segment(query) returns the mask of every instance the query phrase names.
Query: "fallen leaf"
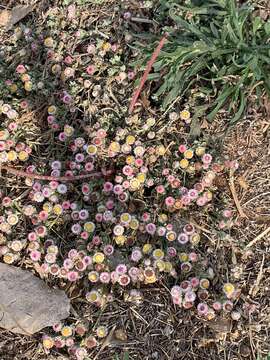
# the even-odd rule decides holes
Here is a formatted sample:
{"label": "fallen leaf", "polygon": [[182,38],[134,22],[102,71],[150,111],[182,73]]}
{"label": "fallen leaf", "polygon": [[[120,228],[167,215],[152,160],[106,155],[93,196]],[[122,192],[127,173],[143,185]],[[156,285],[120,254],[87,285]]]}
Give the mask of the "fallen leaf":
{"label": "fallen leaf", "polygon": [[0,12],[0,27],[6,27],[9,22],[11,15],[10,11],[6,10],[4,10]]}
{"label": "fallen leaf", "polygon": [[204,120],[201,122],[201,129],[208,129],[209,128],[209,124],[206,119],[202,119]]}
{"label": "fallen leaf", "polygon": [[0,17],[0,26],[4,26],[6,31],[10,30],[14,25],[25,17],[33,10],[34,6],[35,5],[23,6],[25,5],[20,5],[15,7],[10,11],[5,10],[1,12]]}

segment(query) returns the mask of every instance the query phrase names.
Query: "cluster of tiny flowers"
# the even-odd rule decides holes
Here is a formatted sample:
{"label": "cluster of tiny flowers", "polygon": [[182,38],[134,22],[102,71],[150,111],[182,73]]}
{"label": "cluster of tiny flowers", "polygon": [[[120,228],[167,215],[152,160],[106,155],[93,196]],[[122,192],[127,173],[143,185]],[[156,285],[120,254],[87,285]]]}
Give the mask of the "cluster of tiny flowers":
{"label": "cluster of tiny flowers", "polygon": [[[231,312],[232,318],[238,317],[233,311],[233,302],[240,295],[235,285],[228,283],[223,286],[224,297],[216,301],[210,290],[213,276],[207,262],[197,249],[201,240],[200,227],[188,218],[191,211],[206,212],[211,208],[217,190],[216,179],[229,169],[238,167],[235,162],[216,160],[204,141],[189,143],[181,137],[176,138],[168,132],[165,137],[159,131],[159,123],[154,117],[146,118],[137,114],[128,116],[126,109],[115,110],[109,105],[111,100],[125,104],[127,91],[136,74],[123,63],[122,56],[125,49],[123,44],[98,34],[90,39],[87,31],[75,30],[79,25],[72,6],[67,8],[67,17],[73,25],[59,32],[59,36],[37,32],[27,27],[15,28],[11,41],[16,45],[4,50],[4,58],[13,74],[3,74],[3,98],[0,102],[0,165],[9,179],[8,167],[19,170],[23,192],[19,194],[16,188],[11,186],[0,192],[2,208],[0,219],[0,260],[7,264],[27,264],[37,270],[46,280],[80,287],[86,306],[103,308],[105,304],[114,300],[114,288],[123,293],[125,300],[139,305],[143,300],[142,294],[137,288],[168,280],[178,283],[171,290],[173,303],[186,309],[196,309],[198,314],[210,320],[220,311]],[[54,325],[55,336],[44,335],[43,344],[45,350],[66,348],[71,358],[84,359],[102,343],[110,330],[105,325],[92,329],[86,323],[70,324]],[[190,126],[192,109],[185,107],[179,113],[173,112],[168,115],[168,122]],[[218,217],[218,230],[228,230],[233,223],[231,210],[225,209]],[[49,19],[61,29],[62,24],[52,11]],[[101,77],[108,79],[108,88],[100,84]],[[24,44],[17,55],[13,51]],[[39,132],[35,135],[37,123]],[[100,176],[89,177],[92,173]],[[131,40],[126,36],[127,43]]]}
{"label": "cluster of tiny flowers", "polygon": [[231,314],[232,320],[240,320],[235,318],[234,301],[238,299],[241,292],[233,284],[229,283],[224,284],[223,289],[223,296],[216,298],[211,292],[211,277],[190,277],[186,280],[181,281],[179,285],[176,285],[171,288],[171,294],[173,303],[178,306],[184,309],[190,309],[194,308],[199,316],[203,317],[208,320],[213,320],[216,316],[222,312]]}
{"label": "cluster of tiny flowers", "polygon": [[[32,151],[31,147],[27,146],[23,141],[18,141],[15,131],[17,130],[17,123],[12,121],[13,122],[9,122],[8,128],[4,129],[0,129],[0,163],[7,163],[26,162],[29,158]],[[2,107],[2,112],[5,107],[9,105],[5,104]]]}

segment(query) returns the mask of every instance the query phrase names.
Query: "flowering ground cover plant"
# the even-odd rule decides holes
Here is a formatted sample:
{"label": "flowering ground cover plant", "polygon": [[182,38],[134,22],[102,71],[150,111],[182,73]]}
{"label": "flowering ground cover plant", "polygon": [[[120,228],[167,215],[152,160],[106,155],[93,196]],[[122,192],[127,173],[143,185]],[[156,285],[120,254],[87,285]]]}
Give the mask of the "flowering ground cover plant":
{"label": "flowering ground cover plant", "polygon": [[[191,101],[179,108],[173,107],[164,114],[144,109],[137,103],[133,114],[128,114],[129,100],[134,89],[135,72],[128,59],[136,57],[136,50],[131,47],[132,35],[128,32],[131,15],[129,6],[116,6],[115,17],[98,16],[98,22],[89,15],[87,8],[64,2],[62,7],[56,6],[46,9],[46,27],[40,18],[32,27],[26,22],[12,29],[10,37],[4,36],[0,51],[1,78],[0,89],[0,165],[2,177],[0,196],[2,206],[0,216],[0,260],[4,263],[31,269],[49,284],[65,289],[71,298],[83,303],[81,312],[43,332],[39,339],[44,356],[58,352],[75,359],[96,359],[114,337],[124,343],[127,339],[126,331],[99,319],[106,308],[118,309],[120,300],[135,308],[144,302],[144,291],[152,291],[159,286],[165,286],[171,306],[182,314],[188,314],[204,323],[213,322],[223,317],[237,323],[245,312],[249,315],[249,310],[240,307],[241,285],[227,274],[220,275],[207,251],[208,234],[227,240],[237,225],[236,212],[227,199],[220,184],[228,175],[237,171],[239,165],[236,159],[224,156],[203,136],[194,140],[188,135],[196,108]],[[203,218],[212,228],[208,232],[199,222]],[[147,2],[139,8],[146,12],[152,5]],[[89,313],[100,314],[96,322],[92,321]],[[124,36],[117,28],[126,30]]]}

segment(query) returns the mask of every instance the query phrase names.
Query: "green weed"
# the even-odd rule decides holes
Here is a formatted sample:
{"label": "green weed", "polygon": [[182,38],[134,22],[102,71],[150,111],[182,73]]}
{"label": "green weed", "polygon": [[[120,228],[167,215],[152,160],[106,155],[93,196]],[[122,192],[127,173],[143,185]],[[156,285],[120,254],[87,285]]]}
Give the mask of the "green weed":
{"label": "green weed", "polygon": [[[259,100],[264,92],[270,93],[270,81],[269,77],[270,63],[270,22],[263,21],[260,17],[254,16],[254,7],[250,4],[237,6],[234,0],[204,0],[202,5],[194,5],[202,2],[195,0],[187,6],[180,5],[173,1],[160,0],[160,7],[157,13],[160,17],[169,17],[170,24],[164,30],[169,32],[168,40],[154,65],[154,73],[150,74],[150,79],[163,79],[155,95],[158,99],[162,96],[164,109],[169,106],[179,95],[184,95],[191,87],[196,88],[208,99],[207,109],[208,113],[208,120],[212,121],[220,109],[226,106],[230,115],[230,123],[235,123],[242,117],[245,112],[249,95],[255,93]],[[153,50],[153,45],[146,48],[146,60],[150,57]]]}

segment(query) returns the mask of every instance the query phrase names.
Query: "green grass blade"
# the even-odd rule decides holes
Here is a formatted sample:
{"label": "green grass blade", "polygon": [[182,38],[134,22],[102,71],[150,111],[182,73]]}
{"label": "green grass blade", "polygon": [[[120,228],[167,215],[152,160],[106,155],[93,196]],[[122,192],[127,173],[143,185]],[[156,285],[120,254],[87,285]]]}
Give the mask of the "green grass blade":
{"label": "green grass blade", "polygon": [[225,87],[218,97],[214,104],[217,104],[207,117],[210,122],[213,121],[218,112],[224,104],[234,91],[234,86],[232,85],[227,85],[229,86]]}
{"label": "green grass blade", "polygon": [[235,115],[230,121],[231,124],[234,124],[240,120],[243,115],[244,112],[247,104],[247,98],[246,98],[244,93],[241,89],[240,91],[240,105],[238,109],[238,110]]}

